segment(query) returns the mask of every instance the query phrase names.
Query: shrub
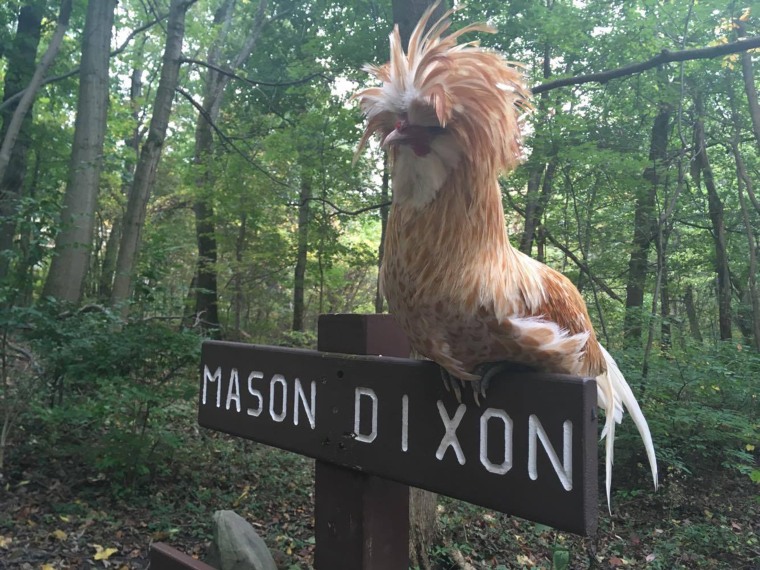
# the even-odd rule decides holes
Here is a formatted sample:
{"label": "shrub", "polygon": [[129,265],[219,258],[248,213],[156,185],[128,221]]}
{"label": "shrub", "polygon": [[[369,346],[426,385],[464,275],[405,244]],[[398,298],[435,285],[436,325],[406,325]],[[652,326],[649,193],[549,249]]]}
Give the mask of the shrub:
{"label": "shrub", "polygon": [[160,451],[169,455],[181,445],[176,416],[194,416],[190,405],[197,392],[197,372],[200,338],[193,332],[178,332],[155,320],[125,323],[107,310],[91,307],[75,311],[61,311],[59,305],[51,305],[38,313],[26,335],[43,365],[47,392],[34,402],[34,419],[38,424],[41,442],[59,454],[79,456],[84,464],[117,485],[130,486],[156,474],[156,456]]}

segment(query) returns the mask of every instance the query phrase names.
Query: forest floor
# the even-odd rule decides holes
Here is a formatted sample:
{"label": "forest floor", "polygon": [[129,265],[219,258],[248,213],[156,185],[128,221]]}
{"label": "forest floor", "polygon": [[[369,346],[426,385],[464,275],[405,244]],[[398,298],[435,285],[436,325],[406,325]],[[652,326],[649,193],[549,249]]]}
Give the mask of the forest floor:
{"label": "forest floor", "polygon": [[[195,437],[202,441],[191,453],[173,458],[169,475],[154,476],[151,482],[132,490],[117,487],[82,464],[46,457],[28,448],[11,450],[0,494],[0,569],[114,568],[119,569],[146,569],[150,544],[160,540],[202,559],[209,544],[213,511],[230,508],[247,518],[270,546],[281,569],[310,569],[314,550],[313,489],[313,462],[300,456],[218,434],[199,433]],[[760,504],[757,485],[739,473],[720,472],[706,480],[665,476],[657,493],[646,487],[644,476],[632,490],[615,492],[611,516],[600,498],[600,529],[595,539],[582,538],[447,498],[440,499],[438,539],[429,552],[436,569],[526,568],[561,569],[569,568],[760,569]],[[630,469],[616,465],[616,484],[630,484]]]}

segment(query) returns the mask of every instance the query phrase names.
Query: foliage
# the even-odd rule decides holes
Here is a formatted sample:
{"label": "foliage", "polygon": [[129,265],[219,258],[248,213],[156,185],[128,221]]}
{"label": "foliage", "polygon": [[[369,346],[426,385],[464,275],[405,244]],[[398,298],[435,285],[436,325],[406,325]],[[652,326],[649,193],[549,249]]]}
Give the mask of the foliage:
{"label": "foliage", "polygon": [[199,340],[194,332],[173,330],[160,321],[152,320],[124,323],[108,311],[92,305],[79,310],[65,310],[58,304],[52,303],[28,316],[30,329],[20,332],[38,356],[44,382],[30,400],[36,425],[43,428],[33,437],[40,448],[48,448],[57,456],[76,456],[92,469],[92,478],[104,477],[118,488],[132,486],[156,475],[155,471],[167,465],[157,458],[171,456],[181,444],[170,426],[177,416],[186,413],[186,403],[197,391],[190,372],[197,368]]}
{"label": "foliage", "polygon": [[[652,359],[647,380],[635,375],[633,367],[625,368],[635,393],[645,393],[643,408],[657,445],[658,458],[668,471],[693,477],[703,477],[722,469],[733,470],[745,476],[750,475],[757,460],[756,448],[760,439],[760,424],[757,417],[759,389],[756,379],[760,373],[760,358],[756,352],[741,344],[721,343],[710,349],[689,342],[681,349],[675,349]],[[638,434],[629,425],[619,429],[620,452],[616,451],[616,465],[633,465],[642,460]],[[621,361],[635,363],[641,356],[634,351],[627,351]],[[638,474],[643,475],[641,485],[646,486],[646,475],[643,463]],[[624,473],[632,470],[623,468]]]}
{"label": "foliage", "polygon": [[[262,34],[250,58],[235,69],[219,106],[208,171],[193,160],[198,110],[188,101],[203,102],[207,67],[184,62],[167,138],[142,233],[142,252],[134,272],[128,319],[102,305],[112,238],[117,236],[136,157],[131,138],[144,141],[166,36],[162,23],[144,28],[111,58],[111,98],[93,241],[84,300],[68,308],[40,296],[57,235],[73,135],[85,2],[75,2],[69,29],[50,75],[60,77],[39,91],[28,133],[26,168],[15,201],[0,195],[0,229],[10,228],[12,247],[0,252],[0,265],[10,269],[0,280],[1,437],[0,464],[22,498],[26,471],[72,465],[87,485],[109,482],[103,496],[157,499],[148,531],[175,536],[179,517],[190,519],[187,533],[204,538],[203,505],[242,508],[259,520],[278,518],[267,537],[295,560],[309,559],[314,537],[304,510],[312,474],[307,461],[196,431],[193,423],[199,336],[188,327],[198,252],[195,207],[200,198],[212,205],[221,336],[236,340],[313,348],[319,313],[374,311],[381,226],[382,157],[376,145],[353,161],[362,120],[348,94],[367,80],[362,64],[385,62],[392,10],[390,1],[270,1]],[[509,231],[517,244],[526,225],[526,209],[537,199],[542,209],[531,253],[568,275],[583,292],[600,337],[618,359],[648,418],[661,464],[662,490],[652,495],[638,435],[629,421],[618,428],[613,519],[604,519],[599,553],[571,536],[444,500],[440,538],[431,555],[442,566],[457,564],[458,556],[485,567],[583,567],[591,564],[661,568],[749,566],[749,553],[757,551],[757,528],[750,521],[760,495],[758,399],[760,358],[751,326],[760,316],[753,313],[749,234],[757,241],[760,211],[749,201],[744,221],[738,192],[760,187],[760,153],[754,137],[739,55],[671,64],[611,81],[551,90],[536,97],[534,112],[527,118],[526,161],[503,182]],[[453,27],[484,19],[499,29],[480,41],[523,64],[530,85],[627,66],[662,52],[710,46],[736,40],[740,21],[748,36],[759,34],[758,17],[744,2],[711,0],[680,2],[470,0],[453,19]],[[693,170],[696,97],[705,100],[704,125],[716,189],[722,203],[732,287],[733,341],[719,341],[713,214],[701,174]],[[654,230],[647,250],[644,304],[625,308],[637,207],[649,187],[653,167],[658,175],[653,202]],[[311,180],[305,280],[305,331],[291,332],[301,181]],[[186,22],[185,58],[202,60],[225,26],[214,21],[222,0],[193,3]],[[168,8],[169,2],[120,1],[113,48]],[[220,60],[230,62],[248,34],[258,1],[237,1]],[[0,2],[0,82],[4,81],[21,1]],[[649,156],[653,122],[663,107],[671,109],[665,158],[655,164]],[[50,513],[104,522],[103,515],[72,501]],[[622,349],[626,314],[640,316],[645,333]],[[40,53],[49,41],[59,2],[36,0],[46,8]],[[189,481],[188,488],[161,495],[171,479]],[[735,136],[749,183],[736,174]],[[282,515],[279,505],[303,501]],[[15,526],[0,514],[2,529]],[[757,80],[757,52],[751,54]]]}

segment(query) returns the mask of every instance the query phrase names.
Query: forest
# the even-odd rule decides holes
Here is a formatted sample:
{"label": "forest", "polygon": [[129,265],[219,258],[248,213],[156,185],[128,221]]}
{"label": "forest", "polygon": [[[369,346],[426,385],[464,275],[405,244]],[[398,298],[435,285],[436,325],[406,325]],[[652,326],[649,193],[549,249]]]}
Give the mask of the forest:
{"label": "forest", "polygon": [[[0,451],[0,568],[146,568],[149,544],[164,540],[201,559],[206,554],[214,510],[233,509],[254,524],[284,570],[313,567],[313,461],[197,427],[198,362],[203,339],[314,348],[319,314],[386,312],[377,277],[392,194],[388,158],[375,142],[355,159],[364,121],[352,94],[372,82],[362,66],[388,61],[388,35],[395,23],[407,34],[428,0],[5,0],[0,3]],[[440,496],[432,538],[412,558],[423,569],[538,568],[756,568],[760,557],[760,107],[760,6],[740,0],[468,0],[453,16],[453,29],[482,20],[498,30],[476,37],[521,66],[533,95],[533,109],[524,118],[524,161],[501,182],[505,220],[514,247],[566,274],[582,293],[600,340],[616,358],[649,421],[660,465],[660,487],[654,491],[638,435],[629,418],[618,429],[611,513],[601,496],[598,535],[584,538]]]}

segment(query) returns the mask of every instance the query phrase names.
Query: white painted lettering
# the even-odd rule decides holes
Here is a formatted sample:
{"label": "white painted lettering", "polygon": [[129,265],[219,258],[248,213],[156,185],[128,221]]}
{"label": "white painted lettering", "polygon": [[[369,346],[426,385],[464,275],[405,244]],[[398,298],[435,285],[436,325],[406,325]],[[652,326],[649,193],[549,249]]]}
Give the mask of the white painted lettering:
{"label": "white painted lettering", "polygon": [[[277,422],[281,422],[286,418],[287,398],[287,384],[283,375],[279,374],[274,374],[270,382],[270,394],[269,411],[272,419]],[[280,409],[279,413],[275,413],[275,403],[276,385],[282,385],[282,396]]]}
{"label": "white painted lettering", "polygon": [[[377,436],[378,424],[377,416],[378,408],[378,399],[376,393],[371,388],[357,387],[355,390],[355,405],[354,428],[354,433],[357,441],[365,442],[369,443],[375,440]],[[360,430],[361,408],[360,401],[362,396],[366,396],[370,398],[372,402],[372,417],[371,422],[372,428],[370,434],[362,434]]]}
{"label": "white painted lettering", "polygon": [[315,429],[316,389],[316,385],[315,381],[311,381],[311,398],[310,402],[307,402],[306,395],[301,384],[301,380],[297,378],[295,379],[294,402],[294,425],[299,425],[299,398],[302,404],[311,428],[311,429]]}
{"label": "white painted lettering", "polygon": [[241,412],[241,405],[238,370],[236,368],[232,368],[230,378],[230,380],[226,402],[226,409],[229,410],[233,400],[235,403],[236,412]]}
{"label": "white painted lettering", "polygon": [[218,367],[212,375],[207,365],[204,365],[204,376],[202,396],[202,403],[204,406],[207,402],[207,386],[208,382],[217,382],[216,408],[220,407],[221,403],[221,367]]}
{"label": "white painted lettering", "polygon": [[[513,424],[512,419],[504,410],[492,408],[487,408],[480,418],[480,463],[491,473],[502,475],[507,473],[512,468],[512,446]],[[501,464],[496,464],[490,461],[488,457],[488,421],[492,418],[496,418],[502,421],[504,428],[504,445],[503,460]]]}
{"label": "white painted lettering", "polygon": [[464,454],[455,432],[466,410],[466,406],[462,404],[459,405],[453,418],[449,418],[447,411],[442,401],[438,399],[437,406],[446,431],[436,452],[436,458],[441,461],[448,447],[452,447],[460,465],[465,465],[465,460]]}
{"label": "white painted lettering", "polygon": [[260,371],[254,371],[249,374],[247,386],[248,386],[248,393],[252,396],[258,399],[258,408],[247,408],[246,413],[250,416],[258,417],[261,413],[263,409],[263,396],[259,390],[254,390],[252,382],[255,379],[264,379],[264,374]]}
{"label": "white painted lettering", "polygon": [[409,401],[408,395],[404,394],[402,397],[402,438],[401,445],[402,451],[407,452],[408,450],[408,423]]}
{"label": "white painted lettering", "polygon": [[536,415],[530,414],[529,419],[529,454],[528,469],[530,478],[535,481],[538,477],[537,466],[537,438],[541,442],[561,483],[566,491],[571,491],[573,486],[572,475],[572,421],[566,420],[563,424],[563,460],[561,465],[557,454],[549,439],[547,434],[540,421]]}

